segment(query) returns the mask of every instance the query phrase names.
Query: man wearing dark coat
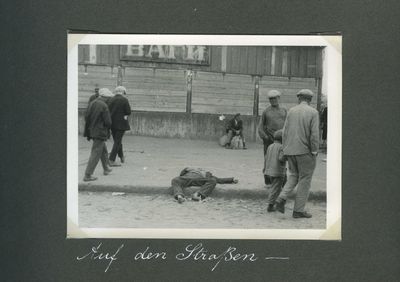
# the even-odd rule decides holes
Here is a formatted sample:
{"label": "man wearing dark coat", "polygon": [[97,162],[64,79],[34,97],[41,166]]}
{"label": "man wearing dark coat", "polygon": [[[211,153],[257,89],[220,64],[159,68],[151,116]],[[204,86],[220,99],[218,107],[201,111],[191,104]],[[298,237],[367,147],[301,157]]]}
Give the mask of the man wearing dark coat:
{"label": "man wearing dark coat", "polygon": [[100,159],[101,161],[104,171],[104,175],[108,175],[112,171],[108,166],[108,157],[106,145],[106,141],[110,135],[109,131],[111,126],[111,119],[108,107],[106,102],[113,94],[106,88],[99,89],[99,97],[91,102],[85,116],[85,125],[84,136],[89,140],[93,140],[91,152],[85,172],[84,181],[93,181],[98,178],[92,176],[93,173]]}
{"label": "man wearing dark coat", "polygon": [[227,139],[227,143],[225,146],[229,148],[231,144],[232,138],[235,136],[240,136],[243,141],[243,149],[246,149],[244,136],[243,135],[243,123],[241,119],[240,118],[240,113],[237,113],[227,124],[226,130],[228,138]]}
{"label": "man wearing dark coat", "polygon": [[128,121],[128,117],[131,113],[131,108],[128,99],[123,95],[126,95],[126,88],[122,86],[118,86],[115,90],[115,96],[110,100],[109,104],[109,108],[112,122],[111,129],[112,134],[114,142],[109,158],[110,162],[110,166],[120,166],[115,162],[117,154],[121,160],[121,164],[125,162],[123,151],[122,139],[125,131],[130,130],[130,126]]}

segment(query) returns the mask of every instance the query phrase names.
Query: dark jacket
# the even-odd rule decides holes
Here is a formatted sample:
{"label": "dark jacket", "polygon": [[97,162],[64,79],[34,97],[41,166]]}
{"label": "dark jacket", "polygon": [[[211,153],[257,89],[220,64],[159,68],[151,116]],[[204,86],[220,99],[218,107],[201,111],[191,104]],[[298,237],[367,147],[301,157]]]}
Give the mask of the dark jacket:
{"label": "dark jacket", "polygon": [[130,130],[130,126],[128,120],[124,118],[126,116],[131,114],[131,107],[130,107],[128,99],[123,96],[119,94],[118,94],[111,98],[109,103],[108,103],[112,121],[112,126],[110,127],[114,130]]}
{"label": "dark jacket", "polygon": [[86,113],[85,118],[85,124],[84,137],[87,137],[89,139],[96,139],[107,140],[110,135],[109,130],[111,126],[111,119],[108,107],[104,100],[102,98],[98,98],[91,102]]}
{"label": "dark jacket", "polygon": [[229,130],[238,131],[238,130],[242,131],[243,129],[243,125],[242,120],[238,120],[236,124],[235,119],[235,118],[231,119],[227,124],[226,132],[227,131],[228,132]]}

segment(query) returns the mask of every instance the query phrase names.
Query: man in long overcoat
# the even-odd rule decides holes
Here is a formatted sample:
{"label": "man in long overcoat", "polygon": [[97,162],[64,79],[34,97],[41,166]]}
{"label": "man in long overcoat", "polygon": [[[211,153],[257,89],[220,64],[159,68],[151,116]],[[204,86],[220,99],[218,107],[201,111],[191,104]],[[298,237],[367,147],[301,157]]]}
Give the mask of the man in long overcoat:
{"label": "man in long overcoat", "polygon": [[111,129],[112,134],[114,142],[109,158],[111,166],[120,166],[115,162],[117,154],[121,160],[121,164],[125,162],[125,158],[123,153],[123,149],[122,140],[125,131],[130,130],[130,126],[129,124],[128,117],[131,113],[131,108],[128,99],[125,97],[126,93],[126,88],[122,86],[118,86],[115,90],[115,96],[110,100],[109,104],[109,108],[112,122]]}

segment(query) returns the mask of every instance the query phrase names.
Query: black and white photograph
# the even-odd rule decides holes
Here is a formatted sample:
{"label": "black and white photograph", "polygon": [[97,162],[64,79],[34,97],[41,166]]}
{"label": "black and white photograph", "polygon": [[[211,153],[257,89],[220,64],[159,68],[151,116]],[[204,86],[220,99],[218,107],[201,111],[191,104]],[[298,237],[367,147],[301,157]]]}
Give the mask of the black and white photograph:
{"label": "black and white photograph", "polygon": [[341,240],[341,62],[341,36],[292,36],[160,35],[72,34],[68,34],[68,68],[67,225],[67,238],[180,238]]}

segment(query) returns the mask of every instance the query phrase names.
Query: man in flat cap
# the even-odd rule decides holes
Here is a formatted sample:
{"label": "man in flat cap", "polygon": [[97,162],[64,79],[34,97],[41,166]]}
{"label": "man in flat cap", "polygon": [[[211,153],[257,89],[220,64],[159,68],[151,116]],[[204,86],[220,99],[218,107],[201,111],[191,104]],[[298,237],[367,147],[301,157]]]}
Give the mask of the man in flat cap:
{"label": "man in flat cap", "polygon": [[98,178],[92,176],[93,173],[100,159],[101,160],[104,175],[108,175],[112,170],[108,167],[108,155],[105,141],[110,137],[111,118],[108,107],[106,103],[109,98],[113,96],[110,90],[106,88],[101,88],[99,91],[99,97],[90,103],[85,116],[85,125],[84,136],[89,140],[93,140],[91,152],[85,172],[84,181],[93,181]]}
{"label": "man in flat cap", "polygon": [[125,97],[126,93],[126,88],[122,86],[118,86],[115,90],[115,96],[110,100],[109,104],[109,108],[112,122],[111,129],[112,134],[114,142],[109,158],[110,166],[119,166],[121,165],[116,163],[116,157],[118,154],[122,164],[126,161],[123,153],[123,149],[122,140],[125,131],[130,130],[130,126],[129,124],[128,117],[131,113],[131,108],[128,99]]}
{"label": "man in flat cap", "polygon": [[268,146],[274,142],[274,133],[278,130],[282,129],[286,118],[287,110],[279,105],[281,93],[277,90],[269,90],[268,95],[270,105],[263,111],[258,128],[258,132],[260,137],[263,141],[264,145],[264,157],[266,153]]}
{"label": "man in flat cap", "polygon": [[309,105],[313,96],[313,92],[308,89],[302,89],[297,94],[299,104],[289,110],[283,129],[283,151],[288,160],[289,172],[288,179],[276,201],[276,209],[282,213],[285,213],[285,203],[289,194],[297,185],[297,190],[293,212],[293,218],[310,218],[313,216],[304,210],[308,197],[312,178],[316,163],[316,157],[318,153],[319,145],[319,116],[318,111]]}

